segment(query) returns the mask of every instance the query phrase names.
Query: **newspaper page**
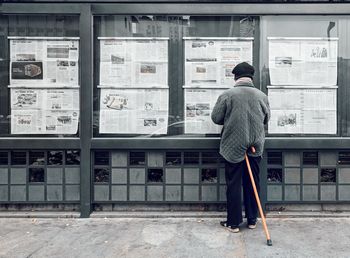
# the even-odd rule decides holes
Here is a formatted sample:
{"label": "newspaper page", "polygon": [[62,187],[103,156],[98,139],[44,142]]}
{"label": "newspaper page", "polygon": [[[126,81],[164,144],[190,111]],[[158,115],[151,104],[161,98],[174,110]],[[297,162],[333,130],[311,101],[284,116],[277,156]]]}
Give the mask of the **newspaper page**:
{"label": "newspaper page", "polygon": [[338,40],[334,39],[304,38],[306,39],[296,38],[275,39],[271,38],[269,41],[269,66],[271,85],[283,85],[326,86],[332,86],[337,85],[337,60]]}
{"label": "newspaper page", "polygon": [[190,134],[217,134],[221,132],[222,126],[217,125],[212,122],[211,117],[211,113],[220,94],[222,94],[226,89],[193,89],[185,88],[185,133]]}
{"label": "newspaper page", "polygon": [[252,40],[212,39],[198,38],[200,39],[185,39],[185,86],[210,86],[214,87],[231,86],[234,84],[234,78],[232,71],[236,64],[243,62],[247,62],[252,64],[253,48],[253,44]]}
{"label": "newspaper page", "polygon": [[11,88],[11,132],[14,134],[76,134],[78,129],[79,115],[79,89],[27,89]]}
{"label": "newspaper page", "polygon": [[100,94],[100,112],[99,127],[100,133],[138,134],[166,134],[168,125],[168,89],[101,89]]}
{"label": "newspaper page", "polygon": [[31,87],[40,86],[45,83],[48,87],[56,85],[73,86],[79,86],[79,65],[78,61],[79,57],[79,40],[56,40],[34,39],[10,39],[10,84],[23,86],[30,85]]}
{"label": "newspaper page", "polygon": [[271,134],[336,134],[337,130],[337,113],[336,109],[337,105],[337,88],[331,89],[287,89],[268,89],[268,95],[271,111],[271,118],[269,122],[268,131]]}
{"label": "newspaper page", "polygon": [[134,87],[141,87],[168,86],[168,41],[163,39],[128,39],[122,38],[106,39],[100,38],[100,85],[109,86],[114,86],[119,87],[123,86],[131,88]]}

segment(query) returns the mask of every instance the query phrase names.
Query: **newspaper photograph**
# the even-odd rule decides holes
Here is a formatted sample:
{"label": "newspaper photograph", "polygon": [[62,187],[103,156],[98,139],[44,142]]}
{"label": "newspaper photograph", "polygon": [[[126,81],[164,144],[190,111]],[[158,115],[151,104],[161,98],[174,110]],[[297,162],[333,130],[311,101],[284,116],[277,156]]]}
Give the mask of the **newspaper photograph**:
{"label": "newspaper photograph", "polygon": [[232,74],[232,70],[235,66],[237,64],[244,61],[252,64],[253,46],[252,40],[212,39],[203,39],[185,39],[185,86],[192,86],[210,85],[214,87],[231,86],[234,84],[234,77]]}
{"label": "newspaper photograph", "polygon": [[10,63],[10,85],[22,85],[20,86],[30,85],[33,87],[38,86],[42,84],[51,85],[77,86],[79,84],[78,80],[79,74],[78,62],[79,56],[79,40],[56,40],[34,39],[18,40],[10,39],[10,54],[11,58]]}
{"label": "newspaper photograph", "polygon": [[43,63],[41,62],[30,61],[22,62],[23,61],[17,62],[11,62],[11,74],[12,72],[11,79],[14,80],[27,80],[25,81],[31,80],[35,80],[35,81],[44,79],[43,78]]}
{"label": "newspaper photograph", "polygon": [[187,77],[185,78],[190,78],[190,81],[186,82],[186,85],[200,84],[201,85],[213,85],[218,84],[218,70],[219,66],[218,68],[216,61],[215,63],[210,62],[206,63],[189,62],[185,65]]}
{"label": "newspaper photograph", "polygon": [[316,39],[285,38],[287,39],[269,39],[269,66],[271,85],[302,85],[309,86],[313,85],[318,86],[333,86],[337,84],[337,56],[338,40]]}
{"label": "newspaper photograph", "polygon": [[274,134],[282,133],[283,134],[298,134],[303,133],[302,128],[301,114],[301,110],[300,109],[292,110],[293,109],[287,110],[279,110],[271,109],[271,117],[269,122],[268,131],[269,133]]}
{"label": "newspaper photograph", "polygon": [[115,39],[100,39],[100,85],[109,86],[115,86],[140,87],[163,86],[168,85],[168,40],[153,40],[127,39]]}
{"label": "newspaper photograph", "polygon": [[211,119],[211,113],[219,95],[226,91],[223,89],[185,89],[185,133],[190,134],[218,134],[221,132],[222,126],[219,126],[213,123]]}
{"label": "newspaper photograph", "polygon": [[152,86],[157,85],[161,86],[163,85],[167,85],[168,81],[168,65],[167,63],[153,62],[139,62],[141,63],[136,63],[135,66],[136,70],[134,75],[132,78],[132,85],[147,85]]}
{"label": "newspaper photograph", "polygon": [[336,110],[337,104],[337,89],[268,89],[268,95],[271,111],[271,118],[268,127],[268,132],[272,134],[336,134],[337,128],[337,114]]}
{"label": "newspaper photograph", "polygon": [[140,134],[167,134],[168,116],[168,89],[101,89],[100,100],[100,133]]}

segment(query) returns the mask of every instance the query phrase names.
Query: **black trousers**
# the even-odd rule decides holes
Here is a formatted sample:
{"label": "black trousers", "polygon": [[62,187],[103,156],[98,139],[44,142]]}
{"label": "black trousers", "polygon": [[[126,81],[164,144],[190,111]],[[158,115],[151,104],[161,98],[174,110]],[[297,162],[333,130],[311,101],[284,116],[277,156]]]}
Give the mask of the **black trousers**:
{"label": "black trousers", "polygon": [[[256,219],[257,217],[258,209],[255,198],[253,189],[245,160],[238,163],[231,163],[226,160],[225,171],[225,175],[227,187],[227,224],[232,226],[237,226],[243,222],[242,213],[242,206],[241,187],[243,184],[243,192],[245,211],[245,217],[248,219]],[[259,172],[259,164],[261,160],[261,157],[252,157],[248,156],[253,175],[256,185],[258,192],[260,191]]]}

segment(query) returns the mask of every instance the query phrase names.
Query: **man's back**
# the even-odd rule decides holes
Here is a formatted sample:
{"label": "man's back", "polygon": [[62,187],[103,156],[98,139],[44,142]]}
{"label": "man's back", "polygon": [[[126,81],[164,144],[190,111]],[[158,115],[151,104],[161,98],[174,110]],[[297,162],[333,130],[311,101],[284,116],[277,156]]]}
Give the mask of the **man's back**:
{"label": "man's back", "polygon": [[252,156],[261,156],[265,137],[264,126],[268,121],[270,114],[267,96],[262,92],[254,87],[253,82],[238,82],[235,87],[224,92],[219,98],[212,112],[212,120],[217,124],[224,124],[223,128],[220,147],[220,154],[227,160],[235,163],[244,160],[244,154],[250,146],[254,146],[256,150],[256,154],[249,154]]}

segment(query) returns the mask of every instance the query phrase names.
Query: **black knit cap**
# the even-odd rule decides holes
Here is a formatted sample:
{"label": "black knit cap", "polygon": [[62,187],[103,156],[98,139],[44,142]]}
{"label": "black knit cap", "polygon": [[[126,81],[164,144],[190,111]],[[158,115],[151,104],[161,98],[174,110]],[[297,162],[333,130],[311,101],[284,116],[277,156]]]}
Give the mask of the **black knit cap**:
{"label": "black knit cap", "polygon": [[232,71],[232,72],[234,75],[235,76],[234,79],[237,80],[240,78],[244,77],[248,77],[252,79],[255,71],[254,67],[247,63],[247,62],[244,62],[237,64]]}

